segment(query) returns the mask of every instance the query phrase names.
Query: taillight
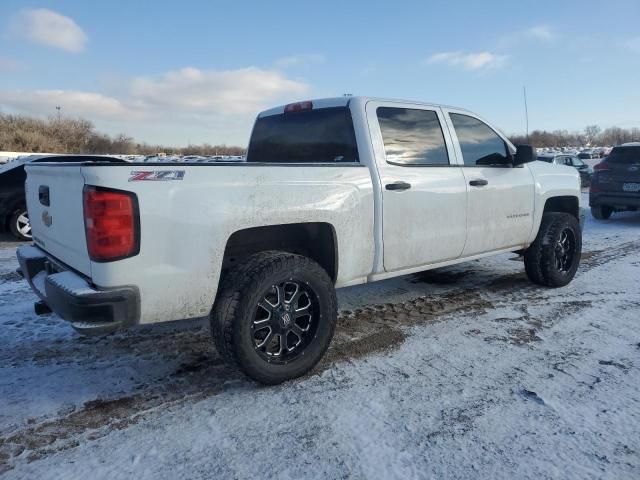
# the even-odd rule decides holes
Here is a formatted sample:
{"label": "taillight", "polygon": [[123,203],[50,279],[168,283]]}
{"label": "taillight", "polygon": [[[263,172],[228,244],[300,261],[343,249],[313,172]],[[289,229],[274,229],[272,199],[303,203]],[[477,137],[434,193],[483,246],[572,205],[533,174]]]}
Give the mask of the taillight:
{"label": "taillight", "polygon": [[290,113],[304,111],[313,110],[313,104],[310,100],[301,102],[289,104],[284,107],[284,113]]}
{"label": "taillight", "polygon": [[139,251],[140,243],[140,233],[137,197],[134,193],[90,186],[85,186],[83,191],[84,217],[88,253],[92,261],[100,262],[113,261],[136,255]]}
{"label": "taillight", "polygon": [[600,171],[600,172],[604,171],[608,171],[609,169],[608,164],[607,166],[606,162],[601,162],[593,166],[594,173],[596,171]]}

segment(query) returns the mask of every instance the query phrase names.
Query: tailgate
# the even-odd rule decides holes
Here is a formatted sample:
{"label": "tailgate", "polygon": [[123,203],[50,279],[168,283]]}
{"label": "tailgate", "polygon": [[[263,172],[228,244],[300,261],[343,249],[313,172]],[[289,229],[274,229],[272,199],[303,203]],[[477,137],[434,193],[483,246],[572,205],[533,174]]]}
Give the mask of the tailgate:
{"label": "tailgate", "polygon": [[81,166],[77,164],[32,164],[25,167],[27,173],[26,188],[26,199],[34,242],[48,253],[70,267],[90,277],[90,261],[87,250],[84,224],[83,203],[83,195],[84,179],[81,173]]}

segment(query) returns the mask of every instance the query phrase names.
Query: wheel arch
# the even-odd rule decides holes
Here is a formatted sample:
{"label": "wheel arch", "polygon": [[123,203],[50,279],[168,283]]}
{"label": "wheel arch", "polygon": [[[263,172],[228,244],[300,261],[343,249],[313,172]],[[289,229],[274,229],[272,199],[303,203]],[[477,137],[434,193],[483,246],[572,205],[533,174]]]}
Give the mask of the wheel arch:
{"label": "wheel arch", "polygon": [[305,222],[301,223],[281,224],[246,228],[236,231],[230,235],[226,242],[222,264],[222,274],[251,255],[264,251],[275,250],[303,255],[312,259],[324,269],[335,284],[338,274],[338,253],[336,232],[334,226],[325,222]]}
{"label": "wheel arch", "polygon": [[554,196],[546,199],[543,210],[543,214],[549,212],[566,213],[570,214],[579,220],[580,216],[579,198],[571,195],[562,195],[560,196]]}

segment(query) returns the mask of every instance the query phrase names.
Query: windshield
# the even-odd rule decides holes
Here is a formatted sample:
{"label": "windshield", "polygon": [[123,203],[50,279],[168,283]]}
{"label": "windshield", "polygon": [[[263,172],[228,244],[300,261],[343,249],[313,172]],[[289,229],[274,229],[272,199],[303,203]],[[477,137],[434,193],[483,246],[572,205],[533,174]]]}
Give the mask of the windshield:
{"label": "windshield", "polygon": [[618,147],[613,148],[607,158],[607,162],[611,163],[626,164],[640,164],[640,146]]}
{"label": "windshield", "polygon": [[279,114],[260,118],[256,121],[247,153],[247,162],[298,163],[315,163],[358,162],[358,155],[351,113],[348,107],[337,107]]}

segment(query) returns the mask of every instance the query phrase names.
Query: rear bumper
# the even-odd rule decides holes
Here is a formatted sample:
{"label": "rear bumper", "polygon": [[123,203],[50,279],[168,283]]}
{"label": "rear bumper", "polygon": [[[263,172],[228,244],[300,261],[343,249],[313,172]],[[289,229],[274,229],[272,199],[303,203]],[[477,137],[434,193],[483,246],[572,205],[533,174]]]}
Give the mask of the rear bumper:
{"label": "rear bumper", "polygon": [[94,287],[82,276],[66,268],[35,245],[20,246],[16,252],[22,274],[38,297],[54,312],[64,319],[70,322],[75,329],[86,334],[100,334],[131,326],[139,322],[140,302],[139,293],[135,286],[101,290]]}
{"label": "rear bumper", "polygon": [[640,193],[614,192],[599,192],[597,193],[590,193],[589,200],[589,206],[595,206],[628,207],[640,207]]}

